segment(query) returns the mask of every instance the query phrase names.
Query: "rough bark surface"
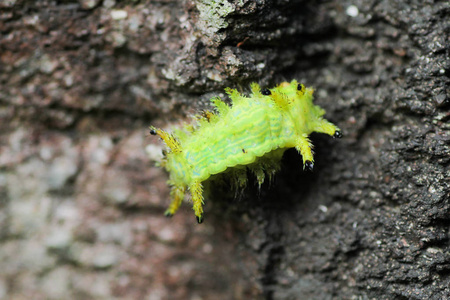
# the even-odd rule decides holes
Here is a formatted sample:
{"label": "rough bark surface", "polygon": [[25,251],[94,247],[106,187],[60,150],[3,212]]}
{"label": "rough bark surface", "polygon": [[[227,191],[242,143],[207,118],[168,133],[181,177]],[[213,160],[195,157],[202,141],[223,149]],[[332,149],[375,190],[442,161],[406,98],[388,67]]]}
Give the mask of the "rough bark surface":
{"label": "rough bark surface", "polygon": [[[450,296],[450,88],[450,4],[446,1],[322,1],[246,0],[236,1],[64,0],[3,0],[0,9],[0,299],[416,299],[445,299]],[[149,157],[160,151],[160,141],[147,135],[148,124],[163,127],[180,122],[197,110],[208,106],[209,97],[222,94],[225,86],[246,88],[253,80],[267,86],[293,77],[316,89],[316,102],[327,110],[327,117],[343,129],[344,137],[341,141],[314,134],[316,161],[314,173],[303,172],[300,156],[293,151],[286,153],[282,170],[270,186],[250,187],[239,199],[207,200],[205,224],[197,225],[188,204],[172,219],[162,217],[169,198],[165,172],[154,166]]]}

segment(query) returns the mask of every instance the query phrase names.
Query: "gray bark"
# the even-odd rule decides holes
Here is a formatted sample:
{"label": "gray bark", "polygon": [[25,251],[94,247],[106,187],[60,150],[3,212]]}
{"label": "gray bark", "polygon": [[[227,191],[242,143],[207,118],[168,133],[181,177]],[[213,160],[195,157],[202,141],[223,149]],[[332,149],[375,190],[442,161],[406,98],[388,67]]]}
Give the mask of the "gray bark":
{"label": "gray bark", "polygon": [[[450,169],[450,78],[450,5],[445,1],[284,1],[280,0],[240,1],[121,1],[109,0],[49,1],[5,0],[0,6],[0,299],[144,299],[445,299],[450,296]],[[205,222],[198,226],[189,205],[184,205],[172,219],[162,217],[170,198],[164,171],[154,166],[147,152],[160,151],[158,139],[148,137],[147,126],[165,127],[185,121],[198,110],[209,107],[208,98],[223,94],[223,87],[237,87],[245,91],[253,80],[266,87],[294,78],[316,89],[315,102],[326,109],[328,118],[341,128],[345,137],[338,141],[322,135],[311,136],[315,147],[315,172],[303,172],[299,154],[289,150],[284,157],[282,169],[273,182],[259,189],[252,185],[237,199],[207,199]]]}

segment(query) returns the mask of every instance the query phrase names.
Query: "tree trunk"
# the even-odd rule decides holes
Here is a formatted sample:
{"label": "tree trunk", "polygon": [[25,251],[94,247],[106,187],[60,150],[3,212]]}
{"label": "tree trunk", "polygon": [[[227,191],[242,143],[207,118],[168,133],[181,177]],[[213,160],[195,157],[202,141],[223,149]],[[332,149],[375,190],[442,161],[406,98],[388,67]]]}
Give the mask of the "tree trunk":
{"label": "tree trunk", "polygon": [[[76,0],[55,1],[3,0],[0,9],[0,299],[430,299],[450,298],[450,122],[450,5],[445,1],[425,1],[409,5],[409,1],[338,1],[226,0],[156,1]],[[326,109],[326,117],[340,127],[345,137],[337,141],[319,134],[311,136],[315,149],[314,172],[303,171],[301,156],[294,151],[286,152],[279,175],[259,189],[254,181],[240,196],[224,199],[212,190],[205,204],[205,223],[197,225],[190,206],[185,203],[171,220],[162,215],[170,200],[166,174],[151,161],[162,149],[161,141],[148,135],[148,125],[169,128],[188,120],[193,113],[210,107],[209,98],[223,95],[225,86],[246,91],[253,80],[268,88],[292,78],[315,88],[315,103]]]}

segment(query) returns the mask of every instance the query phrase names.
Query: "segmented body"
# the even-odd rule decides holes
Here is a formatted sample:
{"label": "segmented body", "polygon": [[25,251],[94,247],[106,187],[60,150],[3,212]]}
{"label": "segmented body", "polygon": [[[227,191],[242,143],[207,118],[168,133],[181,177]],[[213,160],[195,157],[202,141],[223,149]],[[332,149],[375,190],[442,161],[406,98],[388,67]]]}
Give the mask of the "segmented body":
{"label": "segmented body", "polygon": [[293,80],[291,83],[285,82],[274,88],[261,90],[258,84],[251,84],[252,96],[246,97],[232,89],[225,89],[232,101],[231,107],[217,97],[211,100],[216,108],[217,112],[204,112],[203,116],[199,117],[197,127],[187,126],[173,134],[151,127],[150,133],[161,136],[169,150],[161,164],[170,174],[169,183],[172,187],[171,195],[172,201],[165,215],[171,216],[177,211],[188,187],[192,196],[194,212],[200,224],[203,219],[203,206],[202,183],[211,176],[227,171],[234,176],[235,185],[239,187],[245,186],[247,166],[255,175],[260,185],[264,180],[267,173],[271,177],[279,167],[279,161],[285,150],[294,147],[302,154],[304,167],[312,169],[314,160],[308,135],[312,132],[320,132],[336,137],[341,137],[339,128],[321,117],[326,111],[313,104],[313,89],[307,88]]}

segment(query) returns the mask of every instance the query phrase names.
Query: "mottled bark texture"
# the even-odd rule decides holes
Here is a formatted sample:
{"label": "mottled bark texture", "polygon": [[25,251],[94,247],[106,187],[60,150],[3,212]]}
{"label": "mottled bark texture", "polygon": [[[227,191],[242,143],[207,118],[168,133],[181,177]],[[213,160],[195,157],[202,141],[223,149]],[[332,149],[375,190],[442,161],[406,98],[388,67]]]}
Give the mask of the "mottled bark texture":
{"label": "mottled bark texture", "polygon": [[[2,0],[0,10],[0,299],[429,299],[449,298],[450,272],[450,182],[450,79],[449,47],[450,9],[448,1],[393,1],[359,0],[353,1],[221,0],[161,1],[139,0]],[[162,217],[169,198],[165,172],[153,166],[146,151],[153,155],[161,149],[160,141],[147,135],[147,125],[163,127],[180,122],[195,111],[207,107],[210,96],[222,94],[225,85],[245,89],[252,80],[267,85],[294,78],[316,89],[316,102],[327,110],[327,117],[343,129],[344,138],[336,141],[322,135],[313,135],[316,157],[314,173],[302,171],[301,157],[292,150],[285,155],[282,171],[271,184],[259,189],[253,184],[235,199],[214,199],[214,192],[206,204],[205,224],[197,225],[188,204],[172,219]]]}

